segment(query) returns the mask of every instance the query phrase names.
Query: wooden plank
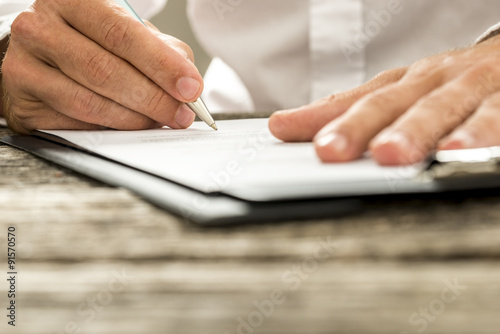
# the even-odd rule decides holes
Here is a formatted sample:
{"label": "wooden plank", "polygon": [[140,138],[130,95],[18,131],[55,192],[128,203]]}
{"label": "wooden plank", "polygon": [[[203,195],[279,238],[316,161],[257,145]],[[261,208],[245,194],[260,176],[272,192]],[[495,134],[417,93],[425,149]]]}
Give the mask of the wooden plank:
{"label": "wooden plank", "polygon": [[[418,333],[420,329],[426,333],[498,333],[500,304],[500,289],[498,283],[500,267],[497,261],[432,263],[426,262],[348,262],[331,260],[321,263],[297,283],[282,278],[296,266],[302,266],[301,262],[281,261],[266,263],[255,261],[204,262],[164,261],[134,264],[129,262],[115,262],[68,264],[23,264],[21,318],[23,333],[58,333],[63,331],[66,324],[73,321],[81,325],[85,333],[238,333],[239,319],[248,324],[239,329],[244,333]],[[131,278],[121,287],[114,282],[117,272]],[[92,312],[88,298],[94,298],[96,311]],[[271,299],[272,292],[280,290],[282,294],[279,298]],[[110,292],[110,282],[114,284],[115,292]]]}

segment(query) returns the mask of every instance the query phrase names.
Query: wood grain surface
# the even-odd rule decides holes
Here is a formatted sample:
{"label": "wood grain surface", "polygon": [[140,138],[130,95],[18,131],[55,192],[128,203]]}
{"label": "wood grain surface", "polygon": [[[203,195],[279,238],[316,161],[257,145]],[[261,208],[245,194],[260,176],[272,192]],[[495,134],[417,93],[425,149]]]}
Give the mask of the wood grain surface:
{"label": "wood grain surface", "polygon": [[[0,145],[0,279],[0,333],[173,333],[465,333],[500,333],[500,190],[435,196],[374,199],[366,201],[364,210],[339,218],[314,221],[296,221],[217,228],[202,228],[151,205],[124,189],[111,187],[9,147]],[[16,226],[17,244],[18,293],[17,324],[15,328],[7,325],[7,268],[6,239],[8,226]],[[0,136],[8,134],[8,130],[0,128]]]}

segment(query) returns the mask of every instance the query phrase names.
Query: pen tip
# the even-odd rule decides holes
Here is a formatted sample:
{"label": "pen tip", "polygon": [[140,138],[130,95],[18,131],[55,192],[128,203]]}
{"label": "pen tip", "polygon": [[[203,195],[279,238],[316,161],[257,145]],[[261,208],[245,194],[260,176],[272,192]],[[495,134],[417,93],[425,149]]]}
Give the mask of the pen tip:
{"label": "pen tip", "polygon": [[214,123],[210,126],[216,131],[218,131],[218,128],[216,124]]}

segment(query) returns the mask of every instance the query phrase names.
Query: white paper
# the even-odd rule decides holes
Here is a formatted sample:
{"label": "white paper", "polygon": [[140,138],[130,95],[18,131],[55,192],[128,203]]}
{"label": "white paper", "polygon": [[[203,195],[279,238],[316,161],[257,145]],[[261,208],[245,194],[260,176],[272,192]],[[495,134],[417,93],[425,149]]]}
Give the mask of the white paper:
{"label": "white paper", "polygon": [[220,131],[214,131],[203,123],[197,122],[188,130],[179,130],[163,129],[127,132],[123,131],[42,131],[62,138],[88,150],[122,163],[206,193],[221,192],[250,200],[269,200],[318,197],[331,195],[336,196],[388,192],[400,182],[413,179],[421,170],[423,166],[401,167],[381,167],[368,158],[348,163],[334,164],[323,164],[316,157],[312,143],[284,143],[274,138],[269,132],[267,119],[221,121],[217,122]]}

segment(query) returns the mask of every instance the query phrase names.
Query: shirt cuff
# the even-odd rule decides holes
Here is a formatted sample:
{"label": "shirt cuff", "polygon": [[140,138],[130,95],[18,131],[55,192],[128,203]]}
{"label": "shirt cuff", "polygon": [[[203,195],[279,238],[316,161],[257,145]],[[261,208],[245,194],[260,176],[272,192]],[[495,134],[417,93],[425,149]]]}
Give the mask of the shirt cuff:
{"label": "shirt cuff", "polygon": [[498,25],[495,25],[489,29],[481,36],[476,40],[475,44],[478,44],[483,42],[487,40],[500,34],[500,23],[496,24]]}

